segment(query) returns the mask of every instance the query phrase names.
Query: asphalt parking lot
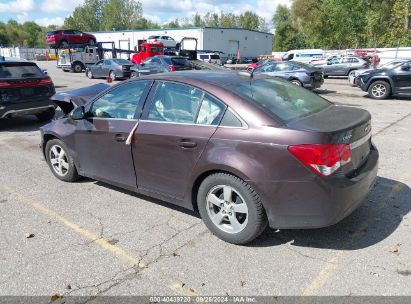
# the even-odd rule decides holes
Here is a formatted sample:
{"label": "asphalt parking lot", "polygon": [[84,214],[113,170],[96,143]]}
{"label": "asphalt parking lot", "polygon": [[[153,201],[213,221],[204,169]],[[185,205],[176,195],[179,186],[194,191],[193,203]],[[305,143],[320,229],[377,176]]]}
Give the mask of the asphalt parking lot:
{"label": "asphalt parking lot", "polygon": [[[367,98],[360,89],[350,87],[346,79],[327,79],[318,94],[338,104],[360,107],[371,112],[373,119],[373,140],[380,152],[379,176],[376,185],[359,209],[337,225],[327,228],[312,230],[292,230],[276,231],[267,229],[259,239],[247,246],[237,246],[226,243],[213,236],[195,213],[88,179],[72,184],[59,181],[52,175],[38,148],[40,123],[33,117],[0,120],[0,295],[86,295],[261,295],[272,296],[295,295],[411,295],[411,97],[378,101]],[[54,62],[40,62],[39,66],[47,69],[59,92],[105,80],[88,79],[84,74],[65,73],[56,68]]]}

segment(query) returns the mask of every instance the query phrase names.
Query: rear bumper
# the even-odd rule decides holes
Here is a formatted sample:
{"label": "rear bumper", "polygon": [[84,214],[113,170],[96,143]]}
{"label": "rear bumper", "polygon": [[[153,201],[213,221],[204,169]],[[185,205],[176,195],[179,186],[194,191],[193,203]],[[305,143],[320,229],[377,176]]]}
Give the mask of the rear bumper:
{"label": "rear bumper", "polygon": [[42,99],[40,100],[33,100],[21,101],[15,104],[0,104],[0,118],[5,118],[19,116],[36,114],[47,110],[55,107],[52,101],[48,99]]}
{"label": "rear bumper", "polygon": [[368,194],[375,182],[377,175],[379,154],[375,147],[373,147],[367,161],[358,171],[356,176],[351,178],[337,175],[329,178],[322,178],[318,176],[314,176],[312,180],[306,181],[282,181],[278,182],[272,181],[265,182],[252,185],[258,192],[263,194],[262,197],[269,221],[270,228],[287,229],[320,228],[336,224],[356,209]]}

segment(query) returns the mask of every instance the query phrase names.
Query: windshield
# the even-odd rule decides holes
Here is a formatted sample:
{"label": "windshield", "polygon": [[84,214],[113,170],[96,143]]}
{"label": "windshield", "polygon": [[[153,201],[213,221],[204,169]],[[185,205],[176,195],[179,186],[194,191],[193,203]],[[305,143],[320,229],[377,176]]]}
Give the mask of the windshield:
{"label": "windshield", "polygon": [[383,69],[393,69],[398,67],[404,64],[405,63],[410,63],[411,61],[392,61],[387,63],[383,65],[382,64],[380,68]]}
{"label": "windshield", "polygon": [[44,75],[40,69],[35,64],[31,63],[9,63],[5,63],[0,65],[0,78],[16,78],[39,77],[43,77]]}
{"label": "windshield", "polygon": [[268,78],[266,79],[256,79],[249,82],[237,83],[231,86],[232,90],[242,96],[246,97],[270,114],[281,119],[283,122],[287,122],[319,112],[331,105],[331,103],[306,89],[297,86],[286,81]]}
{"label": "windshield", "polygon": [[124,59],[113,59],[114,62],[120,65],[124,65],[125,64],[130,65],[134,64],[128,60]]}

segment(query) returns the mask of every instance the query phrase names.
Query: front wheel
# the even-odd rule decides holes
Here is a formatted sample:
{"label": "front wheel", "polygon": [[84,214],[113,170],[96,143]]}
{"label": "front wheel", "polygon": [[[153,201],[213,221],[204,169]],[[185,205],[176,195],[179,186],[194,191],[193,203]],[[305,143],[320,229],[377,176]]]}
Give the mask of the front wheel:
{"label": "front wheel", "polygon": [[77,63],[74,64],[72,68],[75,73],[79,73],[83,71],[83,66],[82,64],[77,62]]}
{"label": "front wheel", "polygon": [[390,84],[385,81],[375,81],[375,82],[371,84],[368,90],[368,93],[371,98],[376,99],[384,99],[388,98],[391,93],[391,89]]}
{"label": "front wheel", "polygon": [[69,153],[67,147],[60,139],[54,139],[47,142],[45,150],[46,159],[49,166],[53,174],[59,179],[63,181],[69,182],[73,182],[79,179],[79,176],[73,160]]}
{"label": "front wheel", "polygon": [[87,70],[86,74],[89,79],[93,79],[94,77],[94,76],[91,71],[92,70]]}
{"label": "front wheel", "polygon": [[135,71],[133,71],[132,73],[131,71],[130,78],[135,78],[139,77],[139,73]]}
{"label": "front wheel", "polygon": [[116,80],[116,75],[114,71],[111,71],[109,74],[109,76],[113,81]]}
{"label": "front wheel", "polygon": [[290,81],[291,83],[298,86],[302,86],[302,84],[299,80],[295,79],[294,79]]}
{"label": "front wheel", "polygon": [[245,244],[250,242],[256,238],[263,232],[267,225],[267,219],[264,208],[258,195],[249,184],[239,178],[229,174],[223,173],[218,173],[208,176],[202,183],[199,189],[197,199],[200,214],[205,224],[211,232],[224,241],[235,244]]}

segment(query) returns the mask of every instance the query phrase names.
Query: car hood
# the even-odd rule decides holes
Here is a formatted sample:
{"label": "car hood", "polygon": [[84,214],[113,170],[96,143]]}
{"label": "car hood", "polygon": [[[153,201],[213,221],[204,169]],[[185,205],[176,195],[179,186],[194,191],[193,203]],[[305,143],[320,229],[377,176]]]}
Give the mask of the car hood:
{"label": "car hood", "polygon": [[74,108],[81,106],[86,104],[90,99],[106,89],[110,87],[110,85],[102,83],[97,84],[82,88],[69,91],[61,92],[57,93],[51,97],[51,100],[66,114],[70,113]]}

